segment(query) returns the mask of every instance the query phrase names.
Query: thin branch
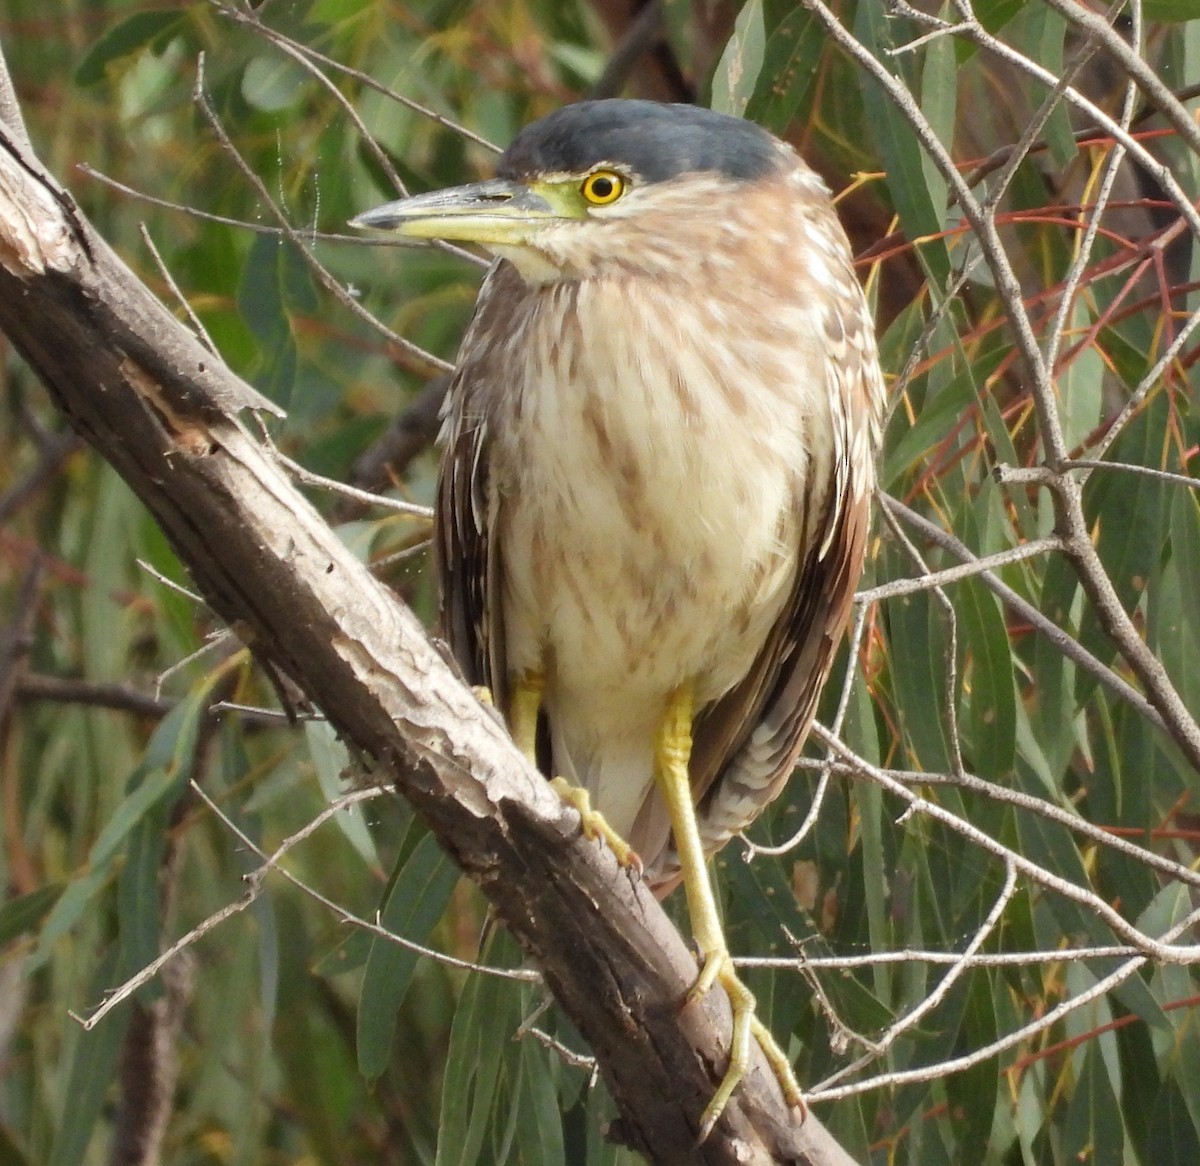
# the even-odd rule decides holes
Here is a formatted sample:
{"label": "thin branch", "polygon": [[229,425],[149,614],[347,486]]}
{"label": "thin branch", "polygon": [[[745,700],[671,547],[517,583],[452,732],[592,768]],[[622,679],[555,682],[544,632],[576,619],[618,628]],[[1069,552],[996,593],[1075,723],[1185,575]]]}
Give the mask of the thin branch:
{"label": "thin branch", "polygon": [[[1063,285],[1058,307],[1049,327],[1045,356],[1046,365],[1052,369],[1056,368],[1060,348],[1074,304],[1079,285],[1090,263],[1096,241],[1099,235],[1101,220],[1109,201],[1125,155],[1124,148],[1118,141],[1108,153],[1104,161],[1100,188],[1081,240],[1076,234],[1076,254]],[[1128,131],[1133,118],[1135,90],[1130,82],[1127,86],[1120,124]],[[1087,43],[1094,44],[1094,37]]]}
{"label": "thin branch", "polygon": [[[948,642],[943,653],[946,664],[943,689],[945,728],[950,751],[950,762],[956,772],[964,772],[957,713],[958,696],[957,687],[958,664],[957,657],[957,614],[943,587],[933,586],[933,595],[942,609],[948,633]],[[883,508],[881,514],[895,538],[923,574],[927,576],[931,574],[923,556],[904,531],[896,515],[889,508]]]}
{"label": "thin branch", "polygon": [[371,507],[380,508],[432,522],[433,513],[429,507],[350,486],[342,482],[314,473],[279,451],[272,442],[278,460],[296,480],[304,484],[317,487]]}
{"label": "thin branch", "polygon": [[249,27],[259,35],[279,45],[286,44],[312,61],[348,76],[360,84],[419,114],[427,119],[492,152],[501,153],[500,148],[463,125],[400,93],[366,74],[299,42],[292,40],[259,20],[256,12],[232,8],[219,0],[209,0],[214,8],[224,16],[235,22]]}
{"label": "thin branch", "polygon": [[[1130,704],[1146,719],[1165,732],[1166,724],[1156,709],[1146,698],[1022,596],[991,571],[983,571],[978,576],[981,582],[1000,598],[1018,615],[1043,635],[1064,655],[1120,698]],[[962,542],[898,500],[881,493],[878,497],[881,505],[901,517],[908,524],[917,528],[923,535],[966,562],[975,564],[977,557]]]}
{"label": "thin branch", "polygon": [[860,1036],[858,1040],[868,1048],[867,1053],[825,1078],[819,1088],[824,1089],[853,1074],[883,1056],[896,1040],[911,1030],[944,1001],[949,992],[971,966],[974,958],[983,944],[994,932],[1017,890],[1017,872],[1013,863],[1006,863],[1004,883],[991,909],[972,937],[965,950],[953,960],[947,973],[923,999],[895,1022],[877,1039],[869,1040]]}
{"label": "thin branch", "polygon": [[1183,486],[1192,489],[1200,488],[1200,479],[1191,476],[1128,463],[1110,462],[1087,458],[1074,458],[1063,467],[1063,471],[1086,470],[1116,471],[1140,475],[1170,484]]}
{"label": "thin branch", "polygon": [[[1117,62],[1121,69],[1142,92],[1151,106],[1167,121],[1196,155],[1200,155],[1200,127],[1155,70],[1140,56],[1137,47],[1140,35],[1132,45],[1112,27],[1110,21],[1076,0],[1046,0],[1047,4],[1071,23],[1081,28]],[[1113,7],[1110,11],[1113,17],[1122,5]]]}
{"label": "thin branch", "polygon": [[145,223],[139,223],[139,231],[163,279],[185,313],[198,339],[213,354],[217,353],[216,347],[204,326],[179,287],[156,246]]}
{"label": "thin branch", "polygon": [[[1108,848],[1150,868],[1173,880],[1200,889],[1200,871],[1157,854],[1081,817],[1078,812],[1065,809],[1046,800],[968,773],[958,774],[881,768],[880,772],[893,781],[912,786],[944,786],[962,789],[987,798],[992,801],[1032,813],[1098,845]],[[862,772],[854,762],[843,759],[834,764],[834,772],[844,776],[857,776]],[[815,759],[801,759],[798,767],[820,771],[828,762]],[[827,729],[822,729],[822,736],[834,735]]]}
{"label": "thin branch", "polygon": [[1104,434],[1092,447],[1090,452],[1093,460],[1101,459],[1135,415],[1151,391],[1158,386],[1166,370],[1182,351],[1185,343],[1200,324],[1200,309],[1196,309],[1187,319],[1172,342],[1139,382],[1117,416],[1106,428]]}
{"label": "thin branch", "polygon": [[1094,892],[1050,872],[941,806],[917,795],[903,783],[894,779],[884,770],[869,763],[833,737],[820,724],[814,724],[813,734],[838,752],[841,758],[854,766],[858,771],[906,803],[906,814],[917,813],[938,822],[966,838],[983,851],[1013,866],[1016,871],[1038,885],[1084,907],[1118,936],[1133,946],[1143,955],[1163,963],[1187,964],[1200,962],[1200,944],[1176,945],[1148,935],[1126,920],[1106,901]]}
{"label": "thin branch", "polygon": [[1052,536],[1017,545],[1010,549],[978,558],[956,567],[942,569],[909,579],[900,579],[860,591],[855,596],[855,603],[865,605],[922,591],[990,573],[995,569],[1063,550],[1062,540]]}
{"label": "thin branch", "polygon": [[[1002,1052],[1021,1044],[1054,1027],[1072,1013],[1109,994],[1143,968],[1147,961],[1142,955],[1128,960],[1088,989],[1073,996],[1020,1028],[962,1056],[940,1061],[933,1065],[917,1069],[881,1074],[863,1082],[826,1089],[818,1084],[808,1096],[825,1101],[834,1101],[878,1089],[892,1089],[907,1084],[940,1079],[951,1073],[961,1072],[991,1060]],[[1163,938],[1169,939],[1185,933],[1200,921],[1200,909],[1171,928]]]}
{"label": "thin branch", "polygon": [[229,817],[198,783],[192,781],[190,785],[193,792],[237,839],[240,845],[260,859],[260,865],[242,877],[248,889],[238,900],[219,909],[162,952],[158,957],[105,996],[104,1000],[85,1017],[70,1013],[87,1030],[91,1030],[110,1012],[155,977],[178,956],[223,923],[251,906],[262,893],[267,875],[275,871],[297,888],[329,910],[344,923],[456,969],[527,982],[540,982],[542,977],[534,970],[497,968],[460,959],[416,943],[383,927],[378,923],[358,917],[296,876],[281,864],[281,859],[294,847],[350,807],[393,793],[389,788],[377,787],[354,790],[332,801],[323,811],[286,839],[271,853],[266,852]]}
{"label": "thin branch", "polygon": [[966,962],[960,952],[906,948],[858,955],[811,956],[804,954],[794,957],[736,957],[735,962],[739,968],[758,968],[790,972],[819,971],[847,972],[873,967],[922,963],[937,965],[954,965],[964,961],[973,968],[1031,967],[1040,964],[1073,963],[1100,961],[1139,956],[1137,950],[1129,945],[1106,945],[1080,948],[1065,948],[1003,952],[975,952]]}
{"label": "thin branch", "polygon": [[167,715],[178,702],[144,693],[120,683],[101,684],[36,674],[24,674],[16,683],[16,698],[25,701],[49,701],[57,703],[102,708],[158,719]]}
{"label": "thin branch", "polygon": [[196,82],[192,97],[219,143],[277,222],[285,237],[293,246],[320,284],[354,315],[364,321],[402,351],[432,367],[445,371],[452,371],[453,366],[385,326],[362,307],[315,257],[271,195],[265,184],[243,157],[228,135],[208,100],[204,80],[204,53],[197,56]]}

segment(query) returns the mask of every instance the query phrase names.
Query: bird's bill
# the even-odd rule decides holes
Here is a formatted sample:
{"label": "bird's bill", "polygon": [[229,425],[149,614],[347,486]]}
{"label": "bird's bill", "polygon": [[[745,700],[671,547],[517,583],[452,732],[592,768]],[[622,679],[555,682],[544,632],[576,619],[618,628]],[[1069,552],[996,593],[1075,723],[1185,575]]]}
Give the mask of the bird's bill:
{"label": "bird's bill", "polygon": [[384,231],[415,239],[436,239],[487,244],[511,245],[523,243],[541,226],[564,217],[542,194],[518,182],[505,179],[494,179],[391,202],[357,216],[349,222],[352,227]]}

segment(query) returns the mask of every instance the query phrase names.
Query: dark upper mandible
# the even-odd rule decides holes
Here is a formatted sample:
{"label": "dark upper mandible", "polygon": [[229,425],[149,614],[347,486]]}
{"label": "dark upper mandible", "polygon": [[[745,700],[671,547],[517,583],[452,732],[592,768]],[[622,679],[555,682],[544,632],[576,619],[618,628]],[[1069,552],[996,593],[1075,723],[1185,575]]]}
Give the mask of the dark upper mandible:
{"label": "dark upper mandible", "polygon": [[609,99],[571,104],[524,128],[501,157],[496,172],[500,178],[521,179],[548,172],[584,172],[601,163],[626,166],[648,183],[663,181],[691,172],[717,172],[733,179],[752,181],[784,170],[788,164],[775,139],[763,129],[739,118],[695,106],[626,99]]}

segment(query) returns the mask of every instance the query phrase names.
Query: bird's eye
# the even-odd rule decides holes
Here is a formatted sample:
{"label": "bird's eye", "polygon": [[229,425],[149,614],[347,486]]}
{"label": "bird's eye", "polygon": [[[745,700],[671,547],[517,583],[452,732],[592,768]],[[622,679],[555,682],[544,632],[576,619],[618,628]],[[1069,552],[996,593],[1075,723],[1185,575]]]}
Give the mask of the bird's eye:
{"label": "bird's eye", "polygon": [[585,200],[595,206],[606,206],[618,200],[624,194],[626,183],[622,175],[610,170],[599,170],[587,176],[580,189]]}

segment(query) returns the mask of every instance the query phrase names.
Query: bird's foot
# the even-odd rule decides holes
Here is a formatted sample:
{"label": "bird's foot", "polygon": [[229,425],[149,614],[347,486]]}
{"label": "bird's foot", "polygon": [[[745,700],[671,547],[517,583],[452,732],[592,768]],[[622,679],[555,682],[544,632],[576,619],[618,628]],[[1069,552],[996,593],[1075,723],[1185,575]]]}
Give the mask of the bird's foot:
{"label": "bird's foot", "polygon": [[635,870],[638,874],[642,874],[642,862],[639,856],[633,849],[611,826],[600,812],[592,807],[589,794],[586,789],[573,785],[565,777],[556,777],[549,782],[563,802],[575,809],[580,815],[583,835],[591,840],[602,839],[613,852],[620,866]]}
{"label": "bird's foot", "polygon": [[739,977],[727,950],[723,947],[705,953],[701,971],[687,998],[689,1003],[701,1000],[714,985],[720,984],[729,997],[733,1018],[729,1062],[722,1080],[702,1115],[698,1143],[702,1143],[708,1136],[749,1067],[751,1038],[757,1042],[778,1081],[786,1103],[805,1112],[803,1097],[785,1053],[755,1014],[756,1001],[753,995]]}
{"label": "bird's foot", "polygon": [[489,708],[494,708],[495,704],[491,689],[485,685],[478,685],[471,688],[472,692],[480,703]]}

